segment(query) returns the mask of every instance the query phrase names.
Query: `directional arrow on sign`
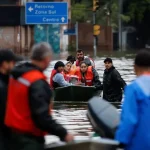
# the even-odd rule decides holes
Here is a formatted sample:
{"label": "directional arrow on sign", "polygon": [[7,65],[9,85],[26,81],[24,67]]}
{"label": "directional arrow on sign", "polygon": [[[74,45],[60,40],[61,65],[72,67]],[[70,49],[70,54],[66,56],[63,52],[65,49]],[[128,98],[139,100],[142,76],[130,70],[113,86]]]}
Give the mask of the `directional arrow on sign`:
{"label": "directional arrow on sign", "polygon": [[33,11],[33,8],[31,6],[27,9],[31,12]]}
{"label": "directional arrow on sign", "polygon": [[63,18],[62,16],[61,21],[64,22],[65,20],[64,16]]}

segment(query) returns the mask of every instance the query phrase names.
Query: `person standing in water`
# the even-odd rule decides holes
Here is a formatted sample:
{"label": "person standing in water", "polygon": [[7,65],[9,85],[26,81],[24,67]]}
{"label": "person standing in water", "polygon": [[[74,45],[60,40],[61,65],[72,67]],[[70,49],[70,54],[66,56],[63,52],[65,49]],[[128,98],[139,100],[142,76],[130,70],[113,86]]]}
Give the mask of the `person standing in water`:
{"label": "person standing in water", "polygon": [[43,42],[33,46],[31,52],[32,50],[31,57],[31,62],[22,64],[15,67],[11,73],[11,77],[9,81],[8,92],[7,105],[6,110],[5,123],[10,129],[12,134],[11,139],[11,148],[14,150],[44,150],[44,143],[45,145],[44,135],[49,133],[58,136],[60,140],[68,142],[73,140],[73,136],[67,132],[68,131],[64,128],[54,120],[51,113],[52,103],[53,99],[52,92],[46,80],[46,78],[43,72],[49,65],[52,55],[52,47],[47,43]]}
{"label": "person standing in water", "polygon": [[103,98],[108,101],[111,102],[118,102],[116,101],[120,102],[122,99],[123,90],[126,85],[125,81],[122,78],[120,74],[115,68],[113,65],[112,59],[110,58],[106,58],[104,61],[105,68],[103,76]]}
{"label": "person standing in water", "polygon": [[150,52],[148,51],[140,51],[136,56],[134,62],[134,70],[137,77],[132,83],[125,88],[125,98],[123,104],[121,116],[121,121],[119,126],[117,130],[115,139],[119,141],[120,143],[120,147],[124,147],[125,150],[150,150]]}

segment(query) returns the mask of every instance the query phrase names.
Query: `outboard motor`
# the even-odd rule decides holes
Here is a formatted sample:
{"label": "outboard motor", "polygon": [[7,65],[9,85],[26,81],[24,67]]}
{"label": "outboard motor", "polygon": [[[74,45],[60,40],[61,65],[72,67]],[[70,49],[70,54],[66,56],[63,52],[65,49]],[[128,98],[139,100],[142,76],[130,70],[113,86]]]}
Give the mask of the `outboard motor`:
{"label": "outboard motor", "polygon": [[113,105],[99,97],[94,97],[90,99],[88,103],[88,109],[87,116],[93,127],[95,131],[98,135],[102,137],[109,138],[113,139],[115,134],[116,129],[119,124],[120,119],[120,115],[116,108]]}

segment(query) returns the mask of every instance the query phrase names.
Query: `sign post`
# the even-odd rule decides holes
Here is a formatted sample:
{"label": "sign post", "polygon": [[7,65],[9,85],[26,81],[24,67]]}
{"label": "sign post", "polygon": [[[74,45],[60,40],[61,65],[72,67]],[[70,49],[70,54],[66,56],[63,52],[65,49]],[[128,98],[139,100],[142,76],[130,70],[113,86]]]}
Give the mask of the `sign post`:
{"label": "sign post", "polygon": [[68,24],[68,3],[66,2],[27,2],[26,5],[26,9],[25,7],[26,12],[25,21],[26,19],[26,24]]}

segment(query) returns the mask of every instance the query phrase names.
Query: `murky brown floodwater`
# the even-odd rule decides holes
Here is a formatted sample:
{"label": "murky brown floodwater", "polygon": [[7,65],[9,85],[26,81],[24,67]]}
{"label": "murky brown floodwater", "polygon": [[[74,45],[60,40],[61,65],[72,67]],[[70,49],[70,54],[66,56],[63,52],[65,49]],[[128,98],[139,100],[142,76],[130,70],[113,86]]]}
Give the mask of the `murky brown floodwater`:
{"label": "murky brown floodwater", "polygon": [[[87,104],[85,103],[83,104],[78,105],[74,104],[59,104],[55,105],[54,111],[53,115],[56,120],[58,120],[58,122],[62,124],[73,134],[77,136],[83,136],[79,138],[85,138],[93,133],[92,128],[86,116],[86,112]],[[123,78],[126,82],[128,85],[133,79],[134,81],[135,77],[133,69],[133,59],[119,58],[112,58],[113,60],[114,65],[118,71],[119,71]],[[102,81],[103,72],[104,70],[104,66],[103,62],[105,58],[103,57],[99,58],[98,57],[95,61],[96,68],[100,76],[100,80]],[[45,71],[46,76],[47,75],[49,81],[49,77],[54,65],[57,60],[52,62],[49,68]],[[49,142],[49,139],[52,140],[52,138],[55,142],[57,139],[53,138],[50,137],[50,138],[47,138],[47,142]]]}

